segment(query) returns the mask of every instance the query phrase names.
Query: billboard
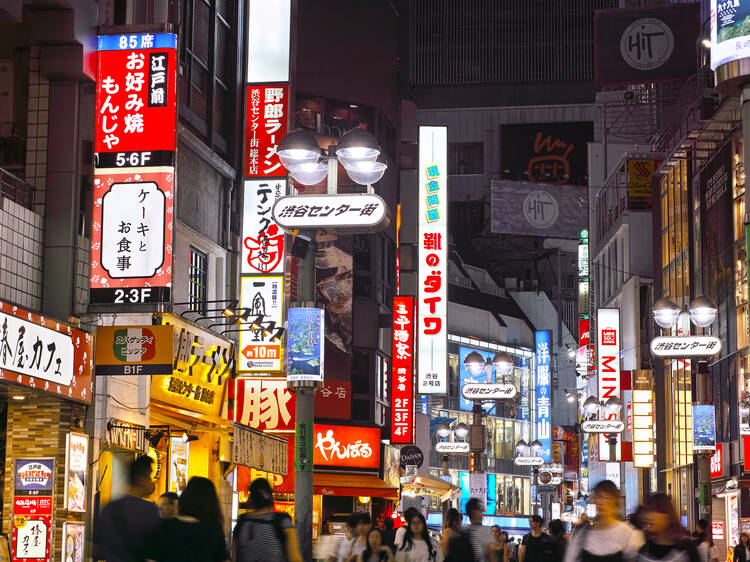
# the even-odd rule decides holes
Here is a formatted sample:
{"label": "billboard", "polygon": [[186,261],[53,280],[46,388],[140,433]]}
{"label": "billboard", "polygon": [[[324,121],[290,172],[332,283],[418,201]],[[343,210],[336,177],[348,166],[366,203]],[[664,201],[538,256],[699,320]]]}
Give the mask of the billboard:
{"label": "billboard", "polygon": [[395,296],[393,306],[391,378],[391,444],[408,444],[414,442],[415,399],[414,388],[414,354],[415,350],[414,339],[414,296]]}
{"label": "billboard", "polygon": [[750,53],[750,44],[748,40],[750,35],[750,0],[711,0],[711,61],[710,65],[712,70],[716,70],[721,65],[748,57]]}
{"label": "billboard", "polygon": [[715,408],[714,404],[693,404],[693,450],[697,452],[706,451],[714,451],[716,448],[716,431]]}
{"label": "billboard", "polygon": [[249,329],[243,329],[240,333],[240,360],[238,366],[240,372],[254,372],[281,371],[282,349],[282,334],[283,276],[269,276],[267,277],[241,277],[240,308],[251,311],[247,321],[250,325]]}
{"label": "billboard", "polygon": [[597,86],[607,86],[686,79],[696,73],[696,43],[699,37],[700,21],[700,3],[685,3],[677,6],[596,10],[594,18],[594,50],[595,82]]}
{"label": "billboard", "polygon": [[284,264],[285,235],[272,217],[272,209],[275,202],[285,195],[287,181],[283,178],[274,178],[266,180],[244,180],[244,195],[242,233],[243,238],[241,268],[241,274],[255,275],[260,274],[284,274]]}
{"label": "billboard", "polygon": [[417,391],[422,394],[445,394],[447,390],[447,307],[448,241],[447,224],[448,201],[447,168],[447,127],[423,127],[419,127],[419,157],[418,180],[419,184],[418,247],[418,378]]}
{"label": "billboard", "polygon": [[592,122],[559,122],[553,123],[511,124],[501,126],[501,166],[506,175],[517,180],[576,185],[587,185],[587,143],[594,141],[594,128]]}
{"label": "billboard", "polygon": [[541,183],[501,180],[491,180],[491,229],[493,234],[505,234],[530,235],[577,239],[579,230],[587,224],[587,205],[588,198],[586,188]]}
{"label": "billboard", "polygon": [[552,437],[551,414],[551,333],[548,329],[535,332],[536,380],[536,439],[542,443],[542,448],[538,455],[547,463],[551,462]]}
{"label": "billboard", "polygon": [[[599,308],[597,312],[597,349],[598,395],[600,402],[605,402],[612,397],[621,398],[620,335],[620,309],[608,308]],[[612,461],[619,460],[622,441],[618,439],[617,454],[619,459],[609,459],[608,434],[600,434],[599,459],[603,461]],[[601,408],[599,420],[621,420],[619,413],[606,413]]]}
{"label": "billboard", "polygon": [[287,372],[287,381],[323,381],[325,368],[324,361],[324,310],[315,308],[289,308],[288,313],[287,355],[288,359]]}

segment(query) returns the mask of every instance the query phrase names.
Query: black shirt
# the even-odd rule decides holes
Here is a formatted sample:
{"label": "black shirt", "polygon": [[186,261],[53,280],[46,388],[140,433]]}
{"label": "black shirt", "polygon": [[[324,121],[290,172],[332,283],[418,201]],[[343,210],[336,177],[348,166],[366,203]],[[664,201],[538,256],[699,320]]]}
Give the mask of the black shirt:
{"label": "black shirt", "polygon": [[530,532],[523,536],[521,545],[526,547],[524,562],[547,562],[556,550],[555,546],[551,543],[549,535],[542,533],[539,537],[534,537]]}
{"label": "black shirt", "polygon": [[153,539],[149,553],[149,558],[161,562],[223,562],[229,560],[225,537],[222,529],[218,522],[208,521],[188,521],[178,518],[163,520]]}
{"label": "black shirt", "polygon": [[113,501],[105,506],[95,524],[94,541],[97,550],[95,559],[101,558],[110,562],[143,562],[146,558],[147,546],[153,534],[158,528],[160,524],[158,509],[153,503],[129,495]]}

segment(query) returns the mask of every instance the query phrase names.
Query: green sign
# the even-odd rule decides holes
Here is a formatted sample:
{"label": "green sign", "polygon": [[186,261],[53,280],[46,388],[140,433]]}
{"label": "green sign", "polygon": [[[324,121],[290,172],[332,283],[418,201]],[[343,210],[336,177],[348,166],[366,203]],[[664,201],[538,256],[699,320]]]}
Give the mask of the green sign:
{"label": "green sign", "polygon": [[297,422],[295,426],[295,470],[299,472],[313,472],[313,420],[307,420],[309,421]]}

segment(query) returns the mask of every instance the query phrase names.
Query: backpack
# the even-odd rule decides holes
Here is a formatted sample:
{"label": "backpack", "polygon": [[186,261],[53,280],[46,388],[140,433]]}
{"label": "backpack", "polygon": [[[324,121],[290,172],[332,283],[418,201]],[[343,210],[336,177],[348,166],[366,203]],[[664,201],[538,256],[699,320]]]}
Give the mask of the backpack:
{"label": "backpack", "polygon": [[475,562],[475,556],[468,533],[464,531],[455,530],[452,538],[449,544],[448,553],[443,562]]}
{"label": "backpack", "polygon": [[[287,561],[287,553],[286,536],[281,522],[287,519],[291,519],[287,513],[279,512],[273,512],[273,518],[269,520],[262,519],[246,514],[241,515],[233,532],[233,542],[236,546],[238,557],[238,562],[242,562],[248,558],[246,554],[252,550],[257,554],[257,545],[252,544],[254,536],[253,526],[258,525],[272,525],[277,540],[281,551],[283,560]],[[247,533],[248,542],[242,541],[245,527],[249,527]]]}

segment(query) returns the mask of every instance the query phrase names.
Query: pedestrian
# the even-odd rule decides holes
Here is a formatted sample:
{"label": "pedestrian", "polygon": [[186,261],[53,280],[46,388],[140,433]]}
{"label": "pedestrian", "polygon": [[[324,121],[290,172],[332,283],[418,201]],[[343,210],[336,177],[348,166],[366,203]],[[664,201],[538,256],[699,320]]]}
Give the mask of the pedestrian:
{"label": "pedestrian", "polygon": [[462,562],[465,560],[473,561],[474,556],[471,544],[467,533],[462,529],[461,523],[462,517],[456,508],[450,508],[447,512],[445,517],[441,539],[441,550],[446,562]]}
{"label": "pedestrian", "polygon": [[152,479],[152,459],[144,455],[132,461],[128,466],[128,486],[126,495],[119,499],[112,501],[104,507],[95,524],[93,546],[95,560],[105,560],[109,562],[144,562],[146,558],[149,541],[160,525],[159,510],[153,503],[142,499],[152,495],[155,490],[155,485]]}
{"label": "pedestrian", "polygon": [[162,520],[159,530],[152,538],[148,558],[157,562],[225,562],[230,560],[223,528],[223,518],[215,487],[209,479],[200,477],[191,477],[178,500],[178,513],[176,517]]}
{"label": "pedestrian", "polygon": [[650,496],[646,501],[644,507],[644,519],[646,535],[646,542],[639,551],[637,557],[637,562],[656,562],[660,561],[677,562],[698,562],[697,550],[675,511],[669,496],[663,493],[658,493]]}
{"label": "pedestrian", "polygon": [[466,514],[468,515],[470,524],[464,529],[468,534],[476,562],[488,562],[492,556],[494,560],[494,552],[491,547],[495,544],[495,540],[490,529],[482,525],[482,516],[486,508],[478,498],[471,498],[466,505]]}
{"label": "pedestrian", "polygon": [[692,535],[696,542],[696,546],[702,542],[703,538],[707,532],[708,523],[706,519],[700,518],[696,523],[695,530]]}
{"label": "pedestrian", "polygon": [[331,557],[327,562],[345,562],[349,554],[351,542],[355,539],[355,529],[358,519],[358,513],[353,513],[348,516],[345,525],[345,532],[344,536],[340,537],[338,541]]}
{"label": "pedestrian", "polygon": [[370,514],[365,512],[356,513],[356,521],[354,521],[354,539],[350,542],[349,549],[345,562],[355,562],[358,556],[361,556],[367,547],[367,538],[369,533],[372,528],[372,520]]}
{"label": "pedestrian", "polygon": [[395,537],[396,531],[394,527],[395,523],[392,517],[386,517],[384,523],[385,528],[384,533],[385,544],[392,550],[390,551],[395,551]]}
{"label": "pedestrian", "polygon": [[159,514],[162,519],[168,519],[176,517],[178,513],[178,504],[179,496],[174,492],[166,492],[159,497]]}
{"label": "pedestrian", "polygon": [[514,552],[512,542],[509,538],[509,534],[505,531],[501,531],[500,536],[501,550],[498,556],[498,562],[511,562]]}
{"label": "pedestrian", "polygon": [[633,559],[644,541],[641,533],[620,520],[619,506],[620,498],[619,490],[611,480],[603,480],[596,485],[592,493],[597,510],[597,517],[593,527],[586,524],[580,530],[574,534],[566,550],[564,558],[564,562],[620,562]]}
{"label": "pedestrian", "polygon": [[553,556],[550,560],[553,562],[561,562],[564,556],[566,550],[567,544],[564,525],[560,519],[551,520],[548,528],[551,542],[555,547]]}
{"label": "pedestrian", "polygon": [[525,535],[522,540],[518,555],[520,562],[546,562],[553,552],[553,545],[551,544],[549,535],[543,532],[544,519],[538,515],[532,515],[529,519],[530,532]]}
{"label": "pedestrian", "polygon": [[370,529],[366,537],[366,545],[365,549],[361,555],[357,556],[357,562],[393,562],[394,558],[391,550],[385,542],[384,534],[379,528],[375,527]]}
{"label": "pedestrian", "polygon": [[404,533],[403,541],[398,550],[395,558],[396,562],[443,562],[444,558],[439,544],[435,540],[430,537],[424,516],[417,510],[406,522],[406,529]]}
{"label": "pedestrian", "polygon": [[700,562],[719,562],[718,553],[711,537],[706,531],[699,531],[700,541],[696,547]]}
{"label": "pedestrian", "polygon": [[734,551],[733,562],[746,562],[750,561],[750,536],[744,532],[740,534],[740,539],[739,543],[735,546]]}
{"label": "pedestrian", "polygon": [[404,517],[405,524],[398,528],[395,535],[394,542],[395,550],[397,551],[403,542],[404,537],[408,526],[408,521],[416,514],[420,511],[413,507],[408,507],[404,512],[403,519]]}
{"label": "pedestrian", "polygon": [[258,478],[252,482],[249,488],[249,506],[252,512],[241,514],[234,529],[232,545],[234,562],[301,562],[297,536],[290,516],[282,512],[274,512],[274,503],[272,490],[268,481],[262,478]]}

